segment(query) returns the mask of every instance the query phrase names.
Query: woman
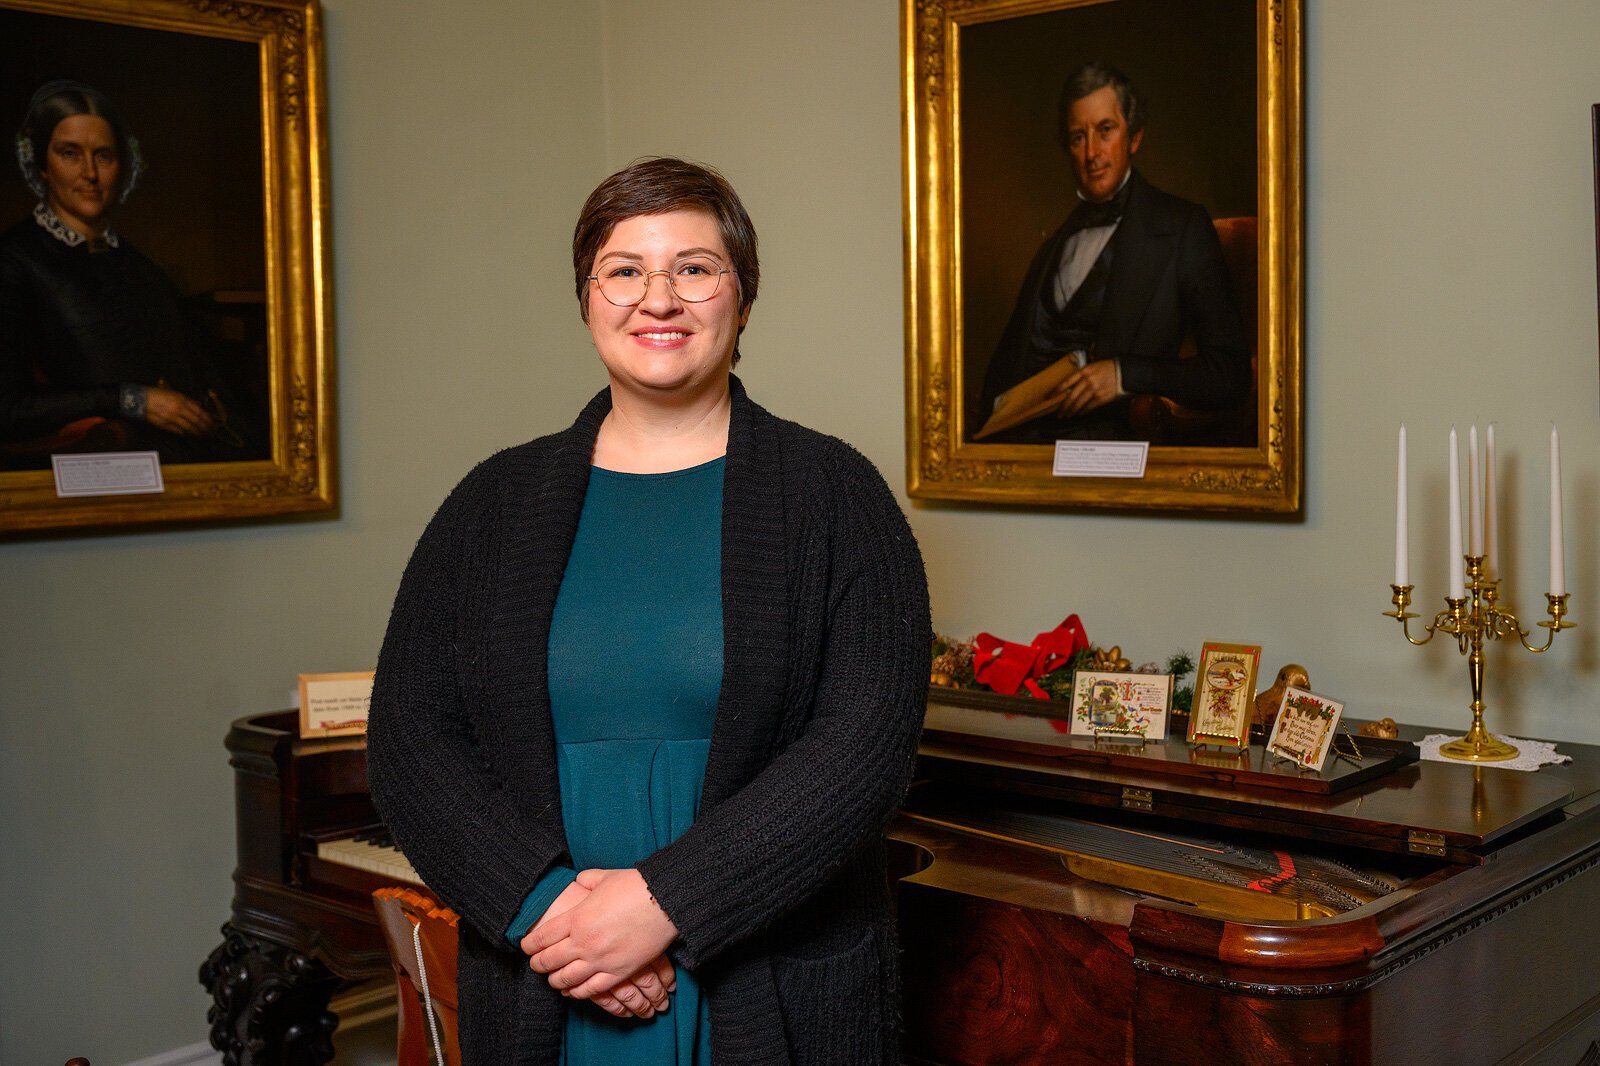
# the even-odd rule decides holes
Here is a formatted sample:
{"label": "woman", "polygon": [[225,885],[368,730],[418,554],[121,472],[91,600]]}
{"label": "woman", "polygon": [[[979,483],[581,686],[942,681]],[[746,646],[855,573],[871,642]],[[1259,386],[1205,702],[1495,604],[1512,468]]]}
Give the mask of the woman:
{"label": "woman", "polygon": [[143,164],[137,146],[108,100],[93,88],[75,82],[53,81],[36,90],[16,142],[19,168],[39,201],[31,215],[0,235],[0,468],[47,464],[52,451],[152,449],[167,463],[253,458],[265,449],[247,450],[238,425],[203,355],[207,342],[185,313],[178,294],[160,270],[110,227],[111,210],[133,190]]}
{"label": "woman", "polygon": [[774,417],[752,402],[731,372],[759,281],[755,233],[737,196],[716,171],[674,159],[648,159],[614,174],[593,191],[577,224],[573,247],[578,303],[610,382],[568,429],[490,457],[457,486],[423,534],[400,587],[379,664],[368,742],[371,791],[402,848],[431,887],[463,917],[459,977],[463,1056],[468,1063],[706,1063],[888,1063],[898,1061],[895,950],[880,832],[908,783],[923,711],[930,626],[922,562],[902,514],[875,468],[843,443]]}

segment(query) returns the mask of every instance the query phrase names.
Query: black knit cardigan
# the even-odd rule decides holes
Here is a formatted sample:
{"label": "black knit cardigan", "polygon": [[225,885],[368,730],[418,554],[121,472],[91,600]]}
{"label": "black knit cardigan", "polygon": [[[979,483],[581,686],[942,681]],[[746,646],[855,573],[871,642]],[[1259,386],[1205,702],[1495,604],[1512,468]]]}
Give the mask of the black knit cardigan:
{"label": "black knit cardigan", "polygon": [[[897,970],[880,831],[909,784],[924,706],[931,630],[924,570],[912,533],[883,479],[867,460],[843,443],[773,416],[752,402],[734,378],[722,517],[724,672],[697,821],[682,837],[637,864],[653,895],[680,930],[670,955],[699,979],[709,999],[714,1063],[897,1063]],[[602,390],[569,429],[493,455],[458,484],[426,529],[403,576],[380,658],[372,703],[368,752],[371,793],[398,842],[431,889],[463,917],[458,973],[462,1051],[468,1066],[552,1063],[558,1058],[564,1003],[503,935],[526,895],[552,866],[571,863],[564,838],[548,692],[548,627],[585,496],[594,440],[611,398]]]}

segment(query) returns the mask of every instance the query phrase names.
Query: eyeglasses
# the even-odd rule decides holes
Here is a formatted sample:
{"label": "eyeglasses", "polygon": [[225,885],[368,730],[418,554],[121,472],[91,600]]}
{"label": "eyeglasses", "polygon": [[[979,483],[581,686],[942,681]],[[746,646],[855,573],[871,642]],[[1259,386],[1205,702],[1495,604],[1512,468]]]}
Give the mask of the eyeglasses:
{"label": "eyeglasses", "polygon": [[696,258],[679,261],[671,270],[644,271],[637,263],[611,263],[601,273],[589,275],[588,280],[595,282],[604,298],[614,306],[625,307],[637,305],[646,298],[651,277],[659,274],[666,277],[670,288],[677,298],[690,303],[706,302],[718,293],[722,276],[731,272],[709,259]]}

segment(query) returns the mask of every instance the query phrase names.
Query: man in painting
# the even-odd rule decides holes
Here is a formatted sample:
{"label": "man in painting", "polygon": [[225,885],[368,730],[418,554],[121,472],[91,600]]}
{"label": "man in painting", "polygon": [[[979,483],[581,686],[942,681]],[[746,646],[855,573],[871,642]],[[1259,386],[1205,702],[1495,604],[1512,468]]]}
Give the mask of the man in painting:
{"label": "man in painting", "polygon": [[1189,408],[1215,412],[1236,407],[1249,396],[1252,372],[1249,347],[1217,232],[1205,208],[1152,187],[1132,166],[1145,132],[1145,102],[1123,73],[1094,61],[1069,74],[1060,97],[1061,133],[1075,177],[1079,204],[1033,258],[1013,311],[985,375],[974,439],[1015,443],[1048,443],[1058,439],[1137,439],[1129,416],[1132,398],[1140,394],[1167,397]]}
{"label": "man in painting", "polygon": [[107,99],[92,87],[59,80],[41,86],[32,99],[15,147],[22,176],[40,200],[30,215],[0,235],[0,470],[45,466],[55,451],[156,450],[163,462],[195,462],[253,458],[207,357],[208,342],[164,274],[110,226],[110,212],[132,190],[141,169],[140,151]]}

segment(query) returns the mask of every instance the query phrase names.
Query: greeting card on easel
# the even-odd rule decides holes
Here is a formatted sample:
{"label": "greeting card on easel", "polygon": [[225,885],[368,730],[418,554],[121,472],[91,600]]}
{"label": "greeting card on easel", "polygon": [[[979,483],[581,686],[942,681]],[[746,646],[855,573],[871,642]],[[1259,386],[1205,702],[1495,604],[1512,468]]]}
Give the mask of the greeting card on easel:
{"label": "greeting card on easel", "polygon": [[1201,651],[1187,737],[1190,744],[1214,744],[1240,749],[1246,747],[1254,700],[1261,650],[1257,645],[1205,643]]}
{"label": "greeting card on easel", "polygon": [[1165,739],[1173,693],[1173,675],[1165,674],[1078,671],[1074,676],[1070,731],[1072,735],[1134,739],[1140,741]]}
{"label": "greeting card on easel", "polygon": [[1343,710],[1343,704],[1302,689],[1287,687],[1267,744],[1267,751],[1276,757],[1291,760],[1303,768],[1320,771],[1328,757]]}

